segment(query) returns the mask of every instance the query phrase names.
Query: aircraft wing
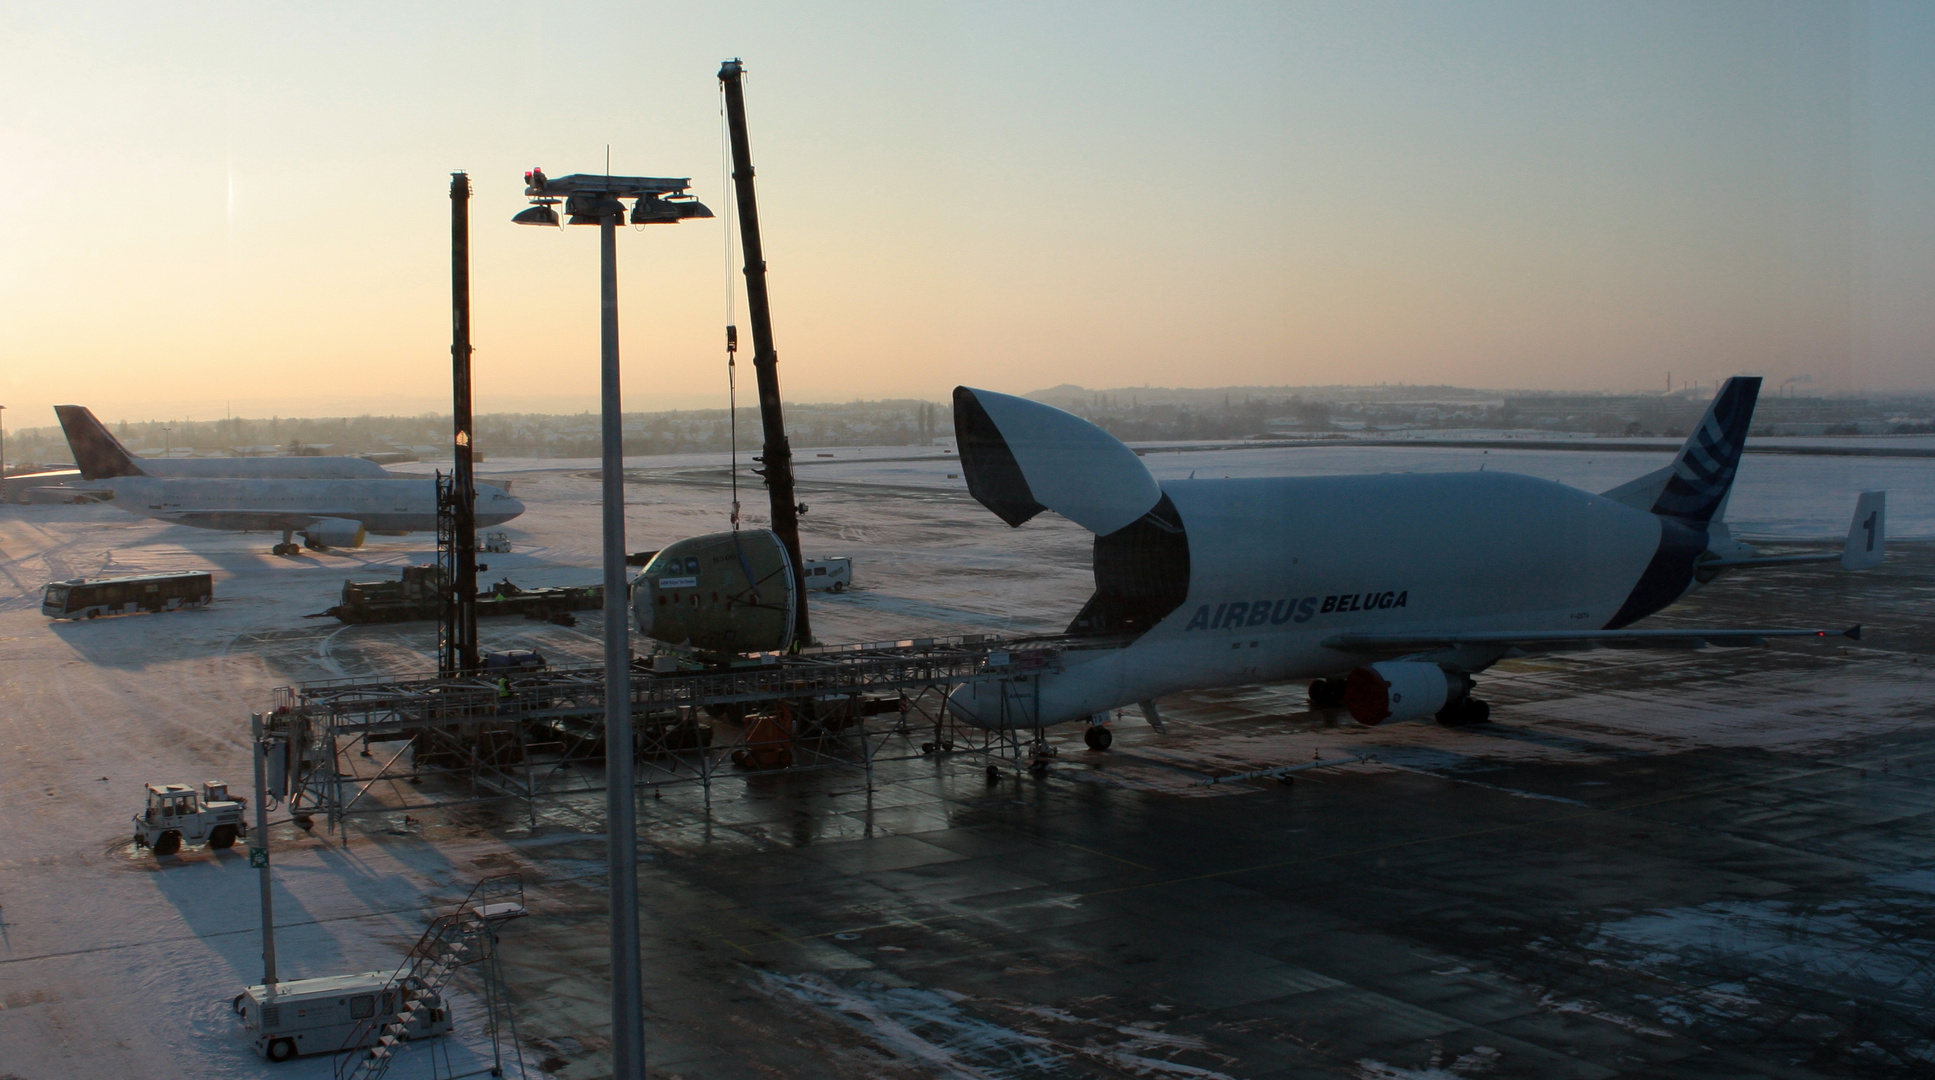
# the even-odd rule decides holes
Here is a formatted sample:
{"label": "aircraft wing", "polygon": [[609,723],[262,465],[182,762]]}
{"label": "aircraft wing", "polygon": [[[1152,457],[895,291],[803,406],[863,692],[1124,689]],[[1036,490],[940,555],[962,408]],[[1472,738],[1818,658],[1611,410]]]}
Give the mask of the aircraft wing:
{"label": "aircraft wing", "polygon": [[294,513],[283,510],[215,509],[168,510],[161,518],[174,523],[200,528],[234,531],[277,531],[305,529],[315,524],[322,515],[310,513]]}
{"label": "aircraft wing", "polygon": [[1544,651],[1608,647],[1649,648],[1697,648],[1709,645],[1728,647],[1758,646],[1775,637],[1812,638],[1844,637],[1859,641],[1862,628],[1858,625],[1844,630],[1808,629],[1704,628],[1577,631],[1489,631],[1433,633],[1426,631],[1391,633],[1345,633],[1323,640],[1322,646],[1340,651],[1391,654],[1467,646]]}

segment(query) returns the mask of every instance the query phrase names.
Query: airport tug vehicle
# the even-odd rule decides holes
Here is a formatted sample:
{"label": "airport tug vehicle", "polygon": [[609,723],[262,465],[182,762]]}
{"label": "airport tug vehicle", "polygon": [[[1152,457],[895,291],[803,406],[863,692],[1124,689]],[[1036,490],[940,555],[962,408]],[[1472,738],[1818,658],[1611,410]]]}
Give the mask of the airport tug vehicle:
{"label": "airport tug vehicle", "polygon": [[147,784],[147,807],[133,817],[135,845],[149,849],[157,856],[176,854],[185,843],[217,850],[232,847],[236,840],[248,834],[244,818],[245,800],[230,797],[226,783],[206,780],[199,791],[184,784]]}

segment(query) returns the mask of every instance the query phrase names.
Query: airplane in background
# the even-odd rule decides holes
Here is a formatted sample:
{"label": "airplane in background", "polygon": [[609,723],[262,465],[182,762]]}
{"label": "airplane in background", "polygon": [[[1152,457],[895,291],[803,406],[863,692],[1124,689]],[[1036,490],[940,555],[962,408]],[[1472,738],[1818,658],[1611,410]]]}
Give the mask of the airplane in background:
{"label": "airplane in background", "polygon": [[[303,548],[361,547],[369,533],[396,535],[437,529],[437,500],[434,479],[398,479],[375,466],[376,478],[336,477],[331,478],[239,476],[195,477],[152,473],[158,466],[191,464],[185,459],[137,460],[83,409],[70,427],[68,414],[61,414],[69,444],[83,470],[86,486],[109,493],[108,503],[127,512],[187,526],[217,530],[281,532],[283,540],[271,549],[275,555],[299,555]],[[524,505],[499,486],[476,484],[476,525],[481,528],[502,524],[522,514]],[[316,461],[331,459],[268,458],[224,460],[226,464]]]}
{"label": "airplane in background", "polygon": [[1859,638],[1860,629],[1632,628],[1729,569],[1837,559],[1849,570],[1877,567],[1884,556],[1885,492],[1862,492],[1841,555],[1764,557],[1731,536],[1723,520],[1762,380],[1738,376],[1725,383],[1671,465],[1598,495],[1550,481],[1500,471],[1156,481],[1132,450],[1087,420],[1031,400],[962,386],[953,392],[958,452],[970,494],[1012,527],[1050,509],[1094,532],[1095,592],[1061,639],[1060,670],[1040,674],[1038,683],[979,682],[956,687],[947,706],[957,716],[988,728],[1016,729],[1089,719],[1088,745],[1103,749],[1111,739],[1100,723],[1115,709],[1135,702],[1158,729],[1157,698],[1185,690],[1310,679],[1313,704],[1343,705],[1364,725],[1437,717],[1449,725],[1485,722],[1490,706],[1473,695],[1474,677],[1502,659],[1534,653],[1605,647],[1744,646],[1776,637]]}
{"label": "airplane in background", "polygon": [[142,458],[131,453],[86,407],[75,405],[56,405],[55,409],[82,479],[92,481],[119,475],[124,462],[132,462],[146,475],[169,478],[338,479],[391,479],[391,475],[376,463],[359,457],[288,456],[284,457]]}

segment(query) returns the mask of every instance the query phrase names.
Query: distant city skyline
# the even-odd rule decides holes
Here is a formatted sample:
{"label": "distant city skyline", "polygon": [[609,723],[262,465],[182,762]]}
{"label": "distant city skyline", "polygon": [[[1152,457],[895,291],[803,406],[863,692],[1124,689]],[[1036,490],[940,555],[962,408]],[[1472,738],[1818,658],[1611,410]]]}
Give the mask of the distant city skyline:
{"label": "distant city skyline", "polygon": [[1019,393],[1050,386],[1432,384],[1527,390],[1642,390],[1747,371],[1833,393],[1935,392],[1935,8],[1911,3],[1550,4],[1474,2],[1406,4],[716,4],[649,21],[629,5],[332,5],[325,9],[91,4],[10,8],[0,15],[0,148],[22,201],[0,226],[0,396],[8,429],[52,424],[51,404],[76,402],[116,419],[417,414],[448,410],[447,174],[471,171],[478,410],[557,413],[596,409],[595,232],[512,227],[525,169],[612,171],[684,176],[721,217],[619,238],[627,411],[724,406],[727,252],[716,79],[720,59],[744,56],[784,392],[794,401],[943,397],[957,382]]}

